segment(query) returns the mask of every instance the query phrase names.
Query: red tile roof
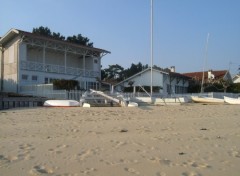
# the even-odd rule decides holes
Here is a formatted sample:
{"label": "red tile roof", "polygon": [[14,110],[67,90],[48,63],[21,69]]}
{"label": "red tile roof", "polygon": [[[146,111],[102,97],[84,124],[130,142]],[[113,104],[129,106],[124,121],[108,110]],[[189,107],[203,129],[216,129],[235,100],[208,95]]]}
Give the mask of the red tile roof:
{"label": "red tile roof", "polygon": [[[183,75],[190,77],[193,79],[201,81],[202,80],[203,72],[192,72],[188,73],[183,73]],[[226,70],[220,70],[218,71],[212,71],[210,72],[214,75],[215,79],[219,79],[223,78],[228,71]],[[204,74],[204,80],[207,80],[208,78],[208,71],[205,71]]]}

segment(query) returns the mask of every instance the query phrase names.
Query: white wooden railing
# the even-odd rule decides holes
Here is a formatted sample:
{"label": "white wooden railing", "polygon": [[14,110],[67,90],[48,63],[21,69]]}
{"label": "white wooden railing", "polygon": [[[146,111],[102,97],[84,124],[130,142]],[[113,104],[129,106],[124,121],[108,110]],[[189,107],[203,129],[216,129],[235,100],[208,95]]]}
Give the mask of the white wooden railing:
{"label": "white wooden railing", "polygon": [[91,70],[87,70],[71,67],[67,67],[65,68],[64,66],[49,64],[45,64],[37,62],[25,61],[21,61],[20,64],[20,69],[25,70],[37,71],[44,72],[54,73],[63,74],[73,75],[77,76],[90,77],[100,77],[100,72]]}

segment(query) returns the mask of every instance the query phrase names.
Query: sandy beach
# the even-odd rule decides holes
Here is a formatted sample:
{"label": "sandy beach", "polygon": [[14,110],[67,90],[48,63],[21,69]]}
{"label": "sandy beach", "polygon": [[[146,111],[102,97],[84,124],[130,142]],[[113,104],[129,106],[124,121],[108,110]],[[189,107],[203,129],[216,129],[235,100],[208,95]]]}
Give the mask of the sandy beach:
{"label": "sandy beach", "polygon": [[188,104],[179,106],[153,106],[133,108],[82,108],[78,107],[74,108],[31,108],[13,109],[0,111],[0,176],[45,176],[49,175],[60,176],[78,176],[82,175],[95,176],[126,176],[130,175],[153,176],[238,176],[240,172],[240,106],[234,105],[213,105]]}

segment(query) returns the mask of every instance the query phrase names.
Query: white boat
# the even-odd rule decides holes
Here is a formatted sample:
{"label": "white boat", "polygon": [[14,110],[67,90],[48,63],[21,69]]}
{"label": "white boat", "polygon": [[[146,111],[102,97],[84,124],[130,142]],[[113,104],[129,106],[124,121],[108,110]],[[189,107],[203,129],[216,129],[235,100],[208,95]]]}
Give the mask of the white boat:
{"label": "white boat", "polygon": [[138,103],[134,102],[129,102],[127,106],[130,107],[138,107]]}
{"label": "white boat", "polygon": [[224,96],[224,101],[229,104],[240,104],[240,98],[233,98]]}
{"label": "white boat", "polygon": [[88,103],[83,103],[83,106],[82,107],[86,108],[90,108],[92,106]]}
{"label": "white boat", "polygon": [[44,102],[43,106],[48,107],[75,107],[80,106],[80,103],[78,101],[72,100],[48,100]]}
{"label": "white boat", "polygon": [[224,103],[224,99],[215,98],[209,97],[205,97],[191,96],[193,102],[198,103],[206,103],[219,104],[223,104]]}

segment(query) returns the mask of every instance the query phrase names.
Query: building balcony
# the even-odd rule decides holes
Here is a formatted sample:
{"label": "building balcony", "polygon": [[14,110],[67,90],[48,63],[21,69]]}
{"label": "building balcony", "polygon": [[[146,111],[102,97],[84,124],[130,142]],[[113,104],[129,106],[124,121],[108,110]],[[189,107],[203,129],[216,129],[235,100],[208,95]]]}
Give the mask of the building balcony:
{"label": "building balcony", "polygon": [[100,77],[100,72],[91,70],[75,68],[73,67],[66,67],[58,65],[49,64],[45,64],[37,62],[27,61],[20,61],[20,69],[23,70],[35,71],[39,72],[54,73],[60,74],[71,75],[82,77]]}

